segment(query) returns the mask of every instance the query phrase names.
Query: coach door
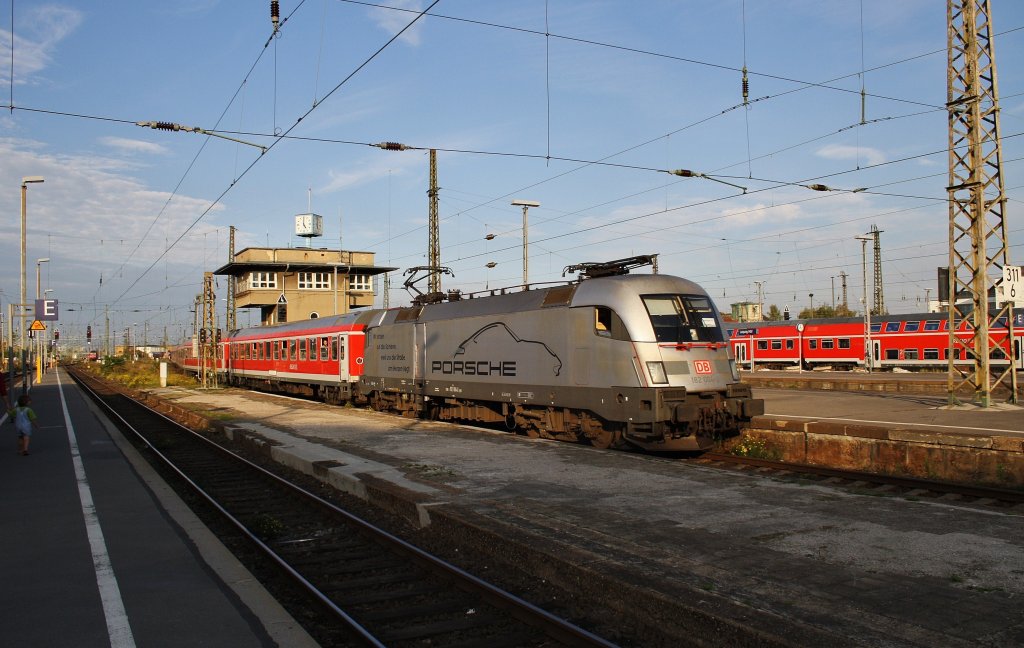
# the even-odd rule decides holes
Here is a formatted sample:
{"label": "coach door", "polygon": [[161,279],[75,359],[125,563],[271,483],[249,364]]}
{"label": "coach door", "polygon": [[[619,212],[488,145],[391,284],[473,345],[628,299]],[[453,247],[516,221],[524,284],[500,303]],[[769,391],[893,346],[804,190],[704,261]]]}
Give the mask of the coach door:
{"label": "coach door", "polygon": [[1018,369],[1024,369],[1024,340],[1020,337],[1015,337],[1012,342],[1014,363]]}
{"label": "coach door", "polygon": [[872,352],[871,365],[873,368],[877,368],[881,366],[881,345],[880,341],[876,340],[872,340]]}
{"label": "coach door", "polygon": [[746,345],[744,341],[744,343],[738,343],[734,345],[734,349],[735,361],[737,365],[742,367],[747,361]]}
{"label": "coach door", "polygon": [[349,353],[349,336],[341,333],[334,341],[334,348],[331,349],[331,361],[338,361],[338,366],[339,376],[342,382],[349,382],[350,374],[348,361]]}

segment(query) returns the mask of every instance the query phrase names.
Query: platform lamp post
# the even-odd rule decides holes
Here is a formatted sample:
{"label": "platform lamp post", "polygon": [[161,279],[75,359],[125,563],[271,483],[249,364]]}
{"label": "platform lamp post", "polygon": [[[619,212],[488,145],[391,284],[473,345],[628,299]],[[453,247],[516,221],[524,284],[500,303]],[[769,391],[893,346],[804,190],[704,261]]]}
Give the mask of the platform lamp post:
{"label": "platform lamp post", "polygon": [[[43,344],[43,336],[41,333],[36,340],[36,383],[41,382],[42,378],[42,362],[44,345]],[[42,298],[41,287],[41,264],[50,262],[50,258],[42,258],[37,259],[36,280],[36,294],[35,299],[38,300]]]}
{"label": "platform lamp post", "polygon": [[[21,311],[20,326],[21,365],[23,374],[27,359],[26,338],[26,303],[27,299],[26,288],[26,225],[27,185],[33,183],[42,183],[45,179],[41,176],[27,176],[22,178],[21,187],[21,238],[20,245],[21,249],[20,296],[20,307]],[[22,393],[27,395],[28,382],[23,376],[22,385]]]}
{"label": "platform lamp post", "polygon": [[528,290],[528,209],[531,207],[539,207],[540,203],[536,201],[525,200],[521,199],[515,199],[510,203],[514,206],[522,206],[523,210],[523,284],[524,290]]}
{"label": "platform lamp post", "polygon": [[871,373],[873,362],[873,354],[871,348],[872,343],[870,309],[867,297],[866,249],[867,242],[875,240],[870,236],[864,235],[855,237],[858,240],[862,242],[862,273],[863,295],[862,301],[864,308],[864,318],[865,322],[864,329],[865,365],[867,372]]}

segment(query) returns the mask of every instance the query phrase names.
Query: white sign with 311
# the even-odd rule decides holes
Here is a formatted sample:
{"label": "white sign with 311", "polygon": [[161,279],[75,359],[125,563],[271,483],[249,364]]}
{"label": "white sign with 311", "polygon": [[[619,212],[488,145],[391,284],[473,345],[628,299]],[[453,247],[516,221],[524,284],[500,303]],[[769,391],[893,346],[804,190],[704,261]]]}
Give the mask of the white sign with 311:
{"label": "white sign with 311", "polygon": [[1015,305],[1024,305],[1024,274],[1022,274],[1022,267],[1007,265],[1003,267],[1003,281],[996,289],[997,307],[1004,302],[1014,302]]}

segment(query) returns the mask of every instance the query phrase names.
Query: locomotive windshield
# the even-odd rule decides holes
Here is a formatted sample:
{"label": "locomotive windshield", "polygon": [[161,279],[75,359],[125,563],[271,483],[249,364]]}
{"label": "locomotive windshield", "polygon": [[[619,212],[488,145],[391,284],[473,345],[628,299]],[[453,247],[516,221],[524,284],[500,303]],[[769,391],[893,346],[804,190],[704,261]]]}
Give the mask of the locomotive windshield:
{"label": "locomotive windshield", "polygon": [[724,342],[723,332],[719,326],[713,305],[708,297],[693,295],[647,295],[642,298],[650,317],[657,341],[669,343],[676,342]]}

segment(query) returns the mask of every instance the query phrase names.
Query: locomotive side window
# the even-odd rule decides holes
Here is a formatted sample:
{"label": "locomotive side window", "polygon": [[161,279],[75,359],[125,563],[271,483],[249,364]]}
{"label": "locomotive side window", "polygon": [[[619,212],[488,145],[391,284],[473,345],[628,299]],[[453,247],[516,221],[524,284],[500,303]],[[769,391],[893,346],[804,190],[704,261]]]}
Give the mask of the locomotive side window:
{"label": "locomotive side window", "polygon": [[598,306],[594,308],[594,334],[602,337],[606,337],[617,340],[629,341],[629,337],[625,325],[621,319],[612,309],[607,307]]}
{"label": "locomotive side window", "polygon": [[658,342],[724,342],[723,333],[719,326],[713,305],[707,297],[692,295],[644,295],[642,299],[648,312]]}
{"label": "locomotive side window", "polygon": [[604,307],[595,307],[595,332],[599,335],[609,337],[611,336],[612,318],[612,313],[610,308]]}

